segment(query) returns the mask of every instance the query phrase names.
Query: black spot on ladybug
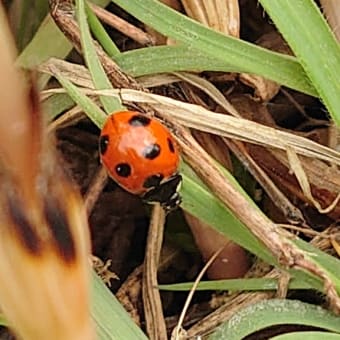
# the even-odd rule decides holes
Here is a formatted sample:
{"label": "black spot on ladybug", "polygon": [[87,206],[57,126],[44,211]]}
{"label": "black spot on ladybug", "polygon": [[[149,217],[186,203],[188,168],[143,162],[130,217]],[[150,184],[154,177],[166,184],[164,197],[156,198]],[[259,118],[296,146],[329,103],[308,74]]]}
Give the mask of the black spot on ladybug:
{"label": "black spot on ladybug", "polygon": [[143,186],[145,188],[151,188],[159,186],[164,177],[162,174],[157,174],[155,175],[150,176],[144,181]]}
{"label": "black spot on ladybug", "polygon": [[121,177],[129,177],[131,173],[131,166],[127,163],[119,163],[115,168],[116,173]]}
{"label": "black spot on ladybug", "polygon": [[144,127],[149,125],[151,121],[151,119],[144,115],[134,115],[134,116],[130,118],[129,123],[128,121],[129,125],[130,125],[134,127]]}
{"label": "black spot on ladybug", "polygon": [[100,137],[99,142],[99,150],[101,155],[104,155],[106,153],[109,142],[109,137],[108,135],[104,135]]}
{"label": "black spot on ladybug", "polygon": [[152,160],[158,157],[161,151],[160,145],[155,143],[150,145],[146,146],[142,152],[142,155],[146,158]]}
{"label": "black spot on ladybug", "polygon": [[171,139],[169,138],[167,138],[168,146],[171,153],[174,153],[175,151],[174,145]]}

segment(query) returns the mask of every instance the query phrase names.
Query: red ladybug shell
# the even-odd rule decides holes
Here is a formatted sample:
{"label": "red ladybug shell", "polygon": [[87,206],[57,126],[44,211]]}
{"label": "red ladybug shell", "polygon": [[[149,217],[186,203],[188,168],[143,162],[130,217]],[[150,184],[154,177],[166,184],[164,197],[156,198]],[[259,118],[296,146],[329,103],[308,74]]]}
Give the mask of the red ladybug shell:
{"label": "red ladybug shell", "polygon": [[141,195],[147,192],[152,187],[158,186],[164,181],[176,174],[179,163],[179,153],[174,140],[167,128],[158,121],[137,112],[125,111],[110,115],[103,126],[100,137],[100,152],[101,160],[108,171],[110,176],[122,187],[131,193]]}

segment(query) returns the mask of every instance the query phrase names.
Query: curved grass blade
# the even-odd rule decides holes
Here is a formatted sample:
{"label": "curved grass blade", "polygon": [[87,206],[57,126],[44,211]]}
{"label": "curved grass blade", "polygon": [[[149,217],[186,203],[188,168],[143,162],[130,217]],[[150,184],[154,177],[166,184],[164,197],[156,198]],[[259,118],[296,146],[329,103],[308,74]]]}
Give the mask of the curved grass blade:
{"label": "curved grass blade", "polygon": [[210,29],[179,13],[159,1],[151,0],[111,0],[115,3],[143,22],[161,33],[182,43],[186,46],[199,51],[204,55],[229,63],[237,69],[243,68],[246,72],[260,75],[286,86],[308,94],[316,96],[317,94],[301,66],[294,57],[273,52],[241,40],[221,34]]}
{"label": "curved grass blade", "polygon": [[120,51],[119,50],[105,30],[103,26],[88,4],[86,4],[86,11],[88,23],[91,29],[95,36],[106,52],[111,58],[114,58],[120,55]]}
{"label": "curved grass blade", "polygon": [[[81,39],[82,50],[87,66],[89,70],[95,86],[97,90],[104,89],[112,89],[112,85],[107,77],[103,67],[100,62],[95,50],[94,44],[91,36],[86,18],[85,9],[85,4],[84,0],[76,0],[76,9],[77,17],[79,24]],[[121,111],[125,109],[121,103],[118,97],[111,97],[100,96],[100,99],[107,113],[111,113],[117,111]]]}
{"label": "curved grass blade", "polygon": [[236,72],[245,72],[245,68],[239,68],[227,62],[207,55],[196,49],[190,47],[178,45],[180,46],[157,46],[137,49],[121,53],[119,56],[115,57],[115,60],[124,71],[136,77],[146,75],[168,72],[185,71],[213,71]]}
{"label": "curved grass blade", "polygon": [[74,102],[69,96],[69,95],[65,93],[66,94],[55,94],[47,99],[43,101],[42,105],[44,114],[46,115],[48,123],[49,122],[50,122],[63,112],[64,112],[74,106]]}
{"label": "curved grass blade", "polygon": [[75,85],[74,85],[67,79],[57,72],[53,75],[56,77],[60,84],[64,87],[68,94],[86,113],[89,118],[93,121],[96,126],[101,127],[107,117],[104,111],[103,111],[89,98],[81,93]]}
{"label": "curved grass blade", "polygon": [[299,339],[308,340],[321,340],[319,339],[326,340],[339,340],[340,338],[340,334],[331,333],[327,332],[321,332],[308,331],[304,332],[294,332],[272,337],[271,340],[295,340]]}
{"label": "curved grass blade", "polygon": [[95,321],[97,330],[97,334],[100,340],[127,339],[142,340],[146,340],[147,338],[140,328],[133,322],[128,314],[115,297],[108,289],[97,275],[94,274],[92,282],[93,284],[93,292],[95,303],[92,307],[92,315]]}
{"label": "curved grass blade", "polygon": [[270,326],[286,324],[305,325],[316,327],[333,332],[340,333],[340,321],[339,317],[315,305],[305,303],[295,300],[287,300],[273,299],[271,300],[261,301],[242,310],[237,313],[225,323],[220,326],[209,338],[209,340],[221,340],[225,339],[232,340],[239,340],[255,332]]}
{"label": "curved grass blade", "polygon": [[264,0],[260,1],[292,49],[313,84],[337,125],[340,126],[340,114],[339,110],[340,106],[340,85],[339,81],[340,65],[340,46],[323,16],[314,1],[310,0],[297,0],[293,1],[287,0],[278,1]]}
{"label": "curved grass blade", "polygon": [[[239,291],[250,291],[273,290],[278,290],[278,280],[270,278],[250,278],[248,279],[233,279],[221,280],[203,281],[199,282],[195,290],[200,291],[210,290]],[[186,283],[168,284],[164,284],[158,285],[160,290],[179,291],[188,291],[193,288],[194,282],[188,282]],[[296,279],[292,279],[289,283],[289,289],[309,289],[310,285],[304,281]]]}

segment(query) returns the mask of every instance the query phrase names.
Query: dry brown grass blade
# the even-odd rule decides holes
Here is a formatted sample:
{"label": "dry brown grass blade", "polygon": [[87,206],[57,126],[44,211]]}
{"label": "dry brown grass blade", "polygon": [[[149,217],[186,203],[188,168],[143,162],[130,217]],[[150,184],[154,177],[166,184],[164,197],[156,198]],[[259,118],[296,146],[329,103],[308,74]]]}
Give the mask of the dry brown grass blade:
{"label": "dry brown grass blade", "polygon": [[104,188],[108,180],[108,174],[106,170],[103,166],[100,166],[93,179],[85,196],[85,203],[84,201],[86,211],[88,216],[90,216],[93,208],[100,194]]}
{"label": "dry brown grass blade", "polygon": [[[48,61],[38,66],[37,69],[39,72],[43,72],[48,74],[53,75],[51,67],[57,68],[60,73],[64,75],[74,83],[78,86],[91,89],[95,89],[94,85],[92,81],[91,76],[88,70],[85,66],[68,62],[60,59],[54,58],[50,58]],[[42,99],[46,99],[43,95]]]}
{"label": "dry brown grass blade", "polygon": [[171,340],[180,340],[184,338],[185,338],[185,333],[186,333],[182,327],[184,321],[185,315],[187,312],[192,299],[195,292],[200,281],[202,280],[203,276],[206,272],[210,265],[215,261],[219,254],[220,254],[227,244],[225,244],[217,250],[206,263],[198,275],[191,289],[190,290],[181,313],[176,327],[172,330]]}
{"label": "dry brown grass blade", "polygon": [[[335,200],[340,191],[340,172],[337,167],[318,160],[299,156],[298,162],[299,161],[303,170],[308,178],[308,183],[312,196],[323,207],[329,207],[333,208]],[[294,174],[288,174],[288,169],[290,168],[290,164],[287,158],[287,153],[279,150],[269,150],[269,157],[263,158],[260,162],[261,167],[274,178],[276,182],[280,183],[291,190],[295,196],[309,204],[313,204],[312,200],[308,199],[301,189],[299,191],[299,185],[295,179],[296,178]],[[276,164],[272,162],[274,156],[287,170],[287,174],[282,174],[279,170],[276,175],[272,173],[270,169]],[[340,217],[340,205],[338,204],[327,214],[331,217],[336,220]],[[258,162],[260,157],[255,157]],[[323,173],[323,177],[319,175]]]}
{"label": "dry brown grass blade", "polygon": [[339,4],[338,0],[320,0],[320,2],[327,20],[329,22],[330,26],[333,30],[339,42],[340,40],[340,11]]}
{"label": "dry brown grass blade", "polygon": [[265,188],[266,192],[271,199],[274,204],[284,213],[286,218],[290,223],[299,224],[304,224],[305,222],[302,212],[292,204],[288,198],[279,189],[271,179],[266,173],[256,162],[251,156],[247,150],[243,143],[236,141],[232,141],[228,139],[224,139],[225,142],[232,151],[262,187]]}
{"label": "dry brown grass blade", "polygon": [[340,256],[340,246],[339,242],[336,238],[331,236],[330,241],[338,256]]}
{"label": "dry brown grass blade", "polygon": [[212,83],[205,79],[194,74],[183,72],[177,73],[176,71],[175,75],[182,80],[192,85],[201,90],[211,97],[214,101],[232,115],[236,117],[240,117],[240,115],[234,107],[226,98]]}
{"label": "dry brown grass blade", "polygon": [[300,136],[260,124],[246,119],[228,116],[210,111],[200,106],[179,101],[166,97],[145,92],[128,89],[123,89],[119,90],[110,90],[90,91],[84,90],[85,94],[98,95],[117,96],[121,97],[124,102],[133,102],[141,104],[146,104],[156,112],[158,116],[164,120],[175,119],[177,123],[181,123],[184,126],[207,132],[214,134],[247,142],[280,149],[286,151],[287,147],[292,147],[297,154],[326,161],[336,165],[340,165],[340,154],[339,152]]}
{"label": "dry brown grass blade", "polygon": [[296,154],[291,148],[287,148],[287,153],[290,166],[291,169],[294,173],[306,198],[309,199],[318,211],[325,214],[333,210],[338,203],[340,198],[340,193],[337,194],[337,196],[329,206],[325,208],[322,208],[319,202],[316,200],[314,198],[311,191],[311,187],[309,181],[303,168],[300,160]]}
{"label": "dry brown grass blade", "polygon": [[126,279],[122,284],[116,293],[116,297],[129,314],[133,321],[139,326],[141,326],[141,316],[139,312],[140,297],[141,295],[142,287],[143,265],[139,265],[141,266],[136,267],[133,271]]}
{"label": "dry brown grass blade", "polygon": [[65,112],[65,113],[54,120],[48,125],[48,132],[53,132],[57,130],[58,129],[66,127],[71,125],[75,125],[77,122],[81,121],[84,117],[84,113],[80,107],[78,106],[74,106],[69,110]]}
{"label": "dry brown grass blade", "polygon": [[[250,87],[254,88],[254,96],[258,98],[263,102],[267,102],[274,98],[280,90],[281,86],[275,82],[262,77],[257,75],[250,74],[244,73],[239,74],[239,80]],[[255,43],[260,46],[268,49],[274,51],[284,54],[292,54],[287,45],[280,34],[275,31],[272,31],[260,37]]]}
{"label": "dry brown grass blade", "polygon": [[30,340],[72,340],[89,340],[95,338],[90,316],[88,291],[89,287],[90,267],[88,258],[90,251],[86,215],[79,195],[65,178],[57,163],[54,152],[43,131],[37,96],[34,90],[28,96],[29,86],[14,65],[15,53],[3,10],[0,5],[0,41],[3,48],[0,58],[0,76],[7,81],[1,82],[0,99],[0,225],[1,232],[0,245],[0,306],[12,329],[21,339]]}
{"label": "dry brown grass blade", "polygon": [[146,252],[144,261],[143,282],[142,292],[143,294],[144,309],[147,333],[151,340],[163,340],[167,339],[166,327],[163,314],[162,305],[158,288],[157,273],[163,239],[164,226],[165,222],[165,212],[158,203],[153,208],[153,210],[148,233]]}
{"label": "dry brown grass blade", "polygon": [[142,45],[154,45],[155,42],[152,36],[126,21],[101,7],[92,4],[91,7],[93,11],[103,22],[121,32],[130,38]]}
{"label": "dry brown grass blade", "polygon": [[182,4],[186,11],[187,15],[195,19],[203,24],[212,28],[218,31],[227,35],[231,35],[235,37],[239,37],[240,23],[239,11],[239,7],[238,0],[212,0],[208,1],[200,0],[181,0]]}

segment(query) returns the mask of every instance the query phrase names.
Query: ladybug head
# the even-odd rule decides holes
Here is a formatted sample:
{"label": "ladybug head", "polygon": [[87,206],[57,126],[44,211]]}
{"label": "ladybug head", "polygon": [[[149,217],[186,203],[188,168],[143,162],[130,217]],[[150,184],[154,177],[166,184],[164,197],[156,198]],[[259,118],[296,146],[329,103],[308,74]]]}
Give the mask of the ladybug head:
{"label": "ladybug head", "polygon": [[180,187],[182,179],[181,175],[176,172],[175,174],[163,181],[159,184],[150,188],[142,197],[144,201],[151,204],[157,202],[159,202],[164,209],[168,212],[174,210],[180,205],[181,201],[181,197],[178,191]]}

